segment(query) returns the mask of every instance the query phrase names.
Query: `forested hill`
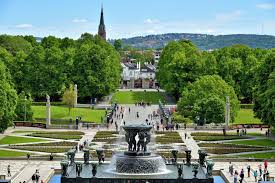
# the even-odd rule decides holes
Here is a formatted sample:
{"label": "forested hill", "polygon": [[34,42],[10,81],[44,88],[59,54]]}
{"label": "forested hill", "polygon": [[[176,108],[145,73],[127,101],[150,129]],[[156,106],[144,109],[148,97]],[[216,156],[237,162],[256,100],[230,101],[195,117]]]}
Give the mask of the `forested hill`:
{"label": "forested hill", "polygon": [[155,49],[162,48],[169,42],[173,40],[187,39],[190,40],[197,45],[200,49],[205,50],[220,48],[227,46],[230,46],[236,44],[242,44],[247,45],[253,48],[275,48],[275,36],[265,35],[244,34],[224,35],[219,35],[215,36],[215,35],[200,34],[178,33],[168,33],[170,34],[154,35],[150,35],[142,37],[135,37],[126,39],[122,39],[123,44],[140,49],[148,49],[152,48]]}

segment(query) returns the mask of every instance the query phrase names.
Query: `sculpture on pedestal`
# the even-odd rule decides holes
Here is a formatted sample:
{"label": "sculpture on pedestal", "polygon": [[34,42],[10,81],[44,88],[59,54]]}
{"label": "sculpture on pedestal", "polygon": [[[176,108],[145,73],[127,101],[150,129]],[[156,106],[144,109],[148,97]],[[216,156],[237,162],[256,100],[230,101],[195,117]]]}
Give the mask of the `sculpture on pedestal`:
{"label": "sculpture on pedestal", "polygon": [[92,164],[92,173],[93,177],[95,177],[97,173],[97,164]]}
{"label": "sculpture on pedestal", "polygon": [[178,178],[182,178],[183,170],[183,165],[178,165]]}
{"label": "sculpture on pedestal", "polygon": [[76,162],[76,173],[78,177],[79,177],[82,171],[82,163],[78,162]]}
{"label": "sculpture on pedestal", "polygon": [[177,162],[177,158],[178,150],[172,150],[171,152],[173,157],[172,162],[174,164],[178,163]]}
{"label": "sculpture on pedestal", "polygon": [[87,164],[89,163],[90,153],[88,149],[83,150],[84,152],[84,163]]}
{"label": "sculpture on pedestal", "polygon": [[214,163],[212,160],[207,160],[206,162],[207,168],[207,172],[208,176],[212,176]]}
{"label": "sculpture on pedestal", "polygon": [[205,161],[207,154],[205,151],[200,150],[198,151],[199,157],[199,162],[200,166],[204,167],[205,165]]}
{"label": "sculpture on pedestal", "polygon": [[104,150],[102,149],[97,149],[96,152],[98,157],[98,161],[100,164],[103,160],[104,163]]}
{"label": "sculpture on pedestal", "polygon": [[197,178],[198,170],[199,164],[195,163],[193,165],[192,163],[193,171],[191,172],[194,172],[194,178]]}
{"label": "sculpture on pedestal", "polygon": [[62,173],[61,171],[62,176],[67,176],[67,174],[68,176],[67,171],[69,164],[68,160],[62,160],[60,164],[61,164]]}
{"label": "sculpture on pedestal", "polygon": [[191,150],[187,150],[185,151],[186,153],[186,165],[189,166],[191,165]]}

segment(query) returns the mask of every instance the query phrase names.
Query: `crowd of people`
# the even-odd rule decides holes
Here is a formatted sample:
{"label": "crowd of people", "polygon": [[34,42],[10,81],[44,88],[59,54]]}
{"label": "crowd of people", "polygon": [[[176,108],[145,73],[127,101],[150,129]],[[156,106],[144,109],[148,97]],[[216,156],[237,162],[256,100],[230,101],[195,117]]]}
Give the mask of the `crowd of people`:
{"label": "crowd of people", "polygon": [[230,176],[234,176],[234,183],[237,183],[238,181],[238,176],[239,178],[239,182],[241,183],[243,182],[245,178],[245,173],[249,179],[252,175],[254,177],[255,181],[256,182],[265,181],[269,181],[270,179],[268,168],[268,163],[266,159],[263,164],[265,166],[263,167],[262,168],[262,164],[259,164],[257,168],[256,166],[253,170],[250,165],[247,165],[246,169],[246,174],[244,169],[243,167],[239,172],[236,166],[235,168],[232,162],[229,162],[229,173],[232,175]]}

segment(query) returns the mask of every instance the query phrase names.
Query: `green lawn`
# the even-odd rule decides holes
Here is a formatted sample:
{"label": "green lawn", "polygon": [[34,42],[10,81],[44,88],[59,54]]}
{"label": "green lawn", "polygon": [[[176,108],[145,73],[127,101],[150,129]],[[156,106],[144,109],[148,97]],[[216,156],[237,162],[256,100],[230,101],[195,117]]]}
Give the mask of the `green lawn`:
{"label": "green lawn", "polygon": [[258,139],[256,140],[247,140],[239,141],[229,142],[232,144],[236,144],[249,145],[258,146],[262,146],[275,147],[275,141],[273,141],[269,139]]}
{"label": "green lawn", "polygon": [[240,109],[235,120],[234,124],[262,124],[262,123],[259,118],[254,117],[254,113],[252,109]]}
{"label": "green lawn", "polygon": [[[81,116],[83,121],[100,123],[101,121],[101,117],[104,117],[105,115],[105,110],[95,110],[84,108],[73,108],[71,111],[71,115],[69,115],[69,111],[67,107],[57,106],[51,106],[51,118],[56,119],[68,119],[72,118],[74,122],[76,117],[77,116]],[[46,107],[44,106],[32,106],[32,109],[34,113],[34,118],[46,118]]]}
{"label": "green lawn", "polygon": [[0,157],[13,157],[26,156],[26,152],[22,152],[12,151],[4,150],[0,150]]}
{"label": "green lawn", "polygon": [[113,96],[112,98],[112,102],[116,102],[120,104],[135,104],[136,102],[140,102],[142,101],[147,103],[148,102],[152,103],[153,104],[158,104],[159,100],[160,100],[165,103],[166,103],[165,94],[164,92],[142,92],[124,91],[117,91]]}
{"label": "green lawn", "polygon": [[0,145],[7,144],[14,144],[23,143],[38,142],[44,142],[48,140],[46,140],[35,138],[31,138],[21,137],[7,136],[1,139],[0,140]]}
{"label": "green lawn", "polygon": [[241,157],[254,158],[270,159],[275,159],[275,152],[267,152],[265,153],[258,153],[250,154],[240,155]]}

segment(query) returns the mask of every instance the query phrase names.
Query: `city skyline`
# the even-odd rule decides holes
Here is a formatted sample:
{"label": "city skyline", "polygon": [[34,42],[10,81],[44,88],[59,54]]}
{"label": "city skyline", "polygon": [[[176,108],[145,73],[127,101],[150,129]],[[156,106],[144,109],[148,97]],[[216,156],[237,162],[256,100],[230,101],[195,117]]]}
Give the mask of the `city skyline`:
{"label": "city skyline", "polygon": [[275,21],[271,18],[275,17],[275,2],[268,0],[233,0],[229,3],[225,0],[195,0],[191,2],[175,0],[169,1],[159,1],[153,0],[149,2],[144,0],[131,2],[125,0],[113,1],[106,1],[97,0],[93,1],[83,0],[78,1],[68,0],[61,0],[57,2],[52,0],[43,0],[39,1],[31,0],[24,1],[20,0],[0,0],[0,34],[23,35],[33,35],[37,37],[42,37],[52,35],[59,37],[70,37],[75,39],[79,38],[82,33],[88,32],[96,35],[99,22],[101,5],[103,2],[106,30],[108,39],[119,38],[124,38],[154,34],[175,33],[203,33],[216,35],[225,34],[260,34],[275,35]]}

